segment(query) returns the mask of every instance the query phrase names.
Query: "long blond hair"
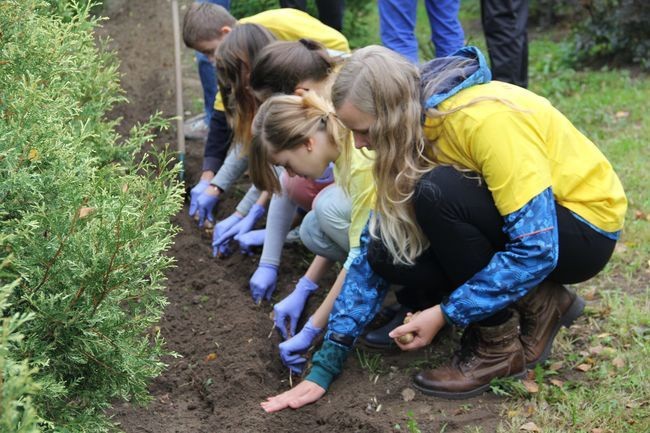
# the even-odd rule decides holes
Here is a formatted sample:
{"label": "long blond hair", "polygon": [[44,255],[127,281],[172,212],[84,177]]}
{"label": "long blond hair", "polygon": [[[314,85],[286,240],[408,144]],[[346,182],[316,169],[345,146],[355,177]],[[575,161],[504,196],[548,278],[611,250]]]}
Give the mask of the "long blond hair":
{"label": "long blond hair", "polygon": [[371,234],[381,240],[391,254],[395,263],[413,264],[415,260],[429,245],[428,240],[417,223],[412,199],[416,185],[421,176],[436,164],[424,156],[425,144],[422,132],[419,73],[416,67],[402,57],[388,49],[378,46],[368,46],[355,52],[342,67],[332,88],[332,101],[337,111],[347,101],[359,110],[373,116],[375,120],[369,131],[369,139],[376,153],[373,174],[377,188],[376,211],[370,221]]}
{"label": "long blond hair", "polygon": [[[292,150],[305,143],[317,132],[322,131],[326,133],[329,142],[336,146],[342,154],[341,169],[342,174],[349,173],[350,153],[349,133],[340,123],[336,117],[332,105],[311,91],[307,91],[303,96],[293,95],[275,95],[265,101],[259,108],[253,122],[252,132],[253,136],[249,158],[249,170],[253,183],[258,189],[274,192],[280,192],[279,181],[268,160],[269,155],[286,150]],[[347,178],[337,180],[347,186]]]}

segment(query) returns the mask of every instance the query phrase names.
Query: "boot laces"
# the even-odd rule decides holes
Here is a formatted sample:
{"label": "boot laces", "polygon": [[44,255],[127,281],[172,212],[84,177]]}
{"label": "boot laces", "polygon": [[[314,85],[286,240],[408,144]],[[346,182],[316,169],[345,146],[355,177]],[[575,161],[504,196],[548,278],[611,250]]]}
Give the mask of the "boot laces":
{"label": "boot laces", "polygon": [[470,365],[476,357],[479,343],[479,335],[478,330],[474,327],[470,327],[465,330],[461,337],[460,348],[454,352],[454,358],[456,358],[459,364],[466,365]]}

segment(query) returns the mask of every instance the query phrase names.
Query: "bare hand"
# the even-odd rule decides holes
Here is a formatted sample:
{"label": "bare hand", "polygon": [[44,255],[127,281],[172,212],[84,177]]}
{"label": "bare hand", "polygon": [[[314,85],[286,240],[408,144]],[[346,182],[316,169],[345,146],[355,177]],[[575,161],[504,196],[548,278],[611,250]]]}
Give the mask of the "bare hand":
{"label": "bare hand", "polygon": [[[437,305],[413,316],[409,322],[396,328],[388,334],[394,339],[397,345],[403,350],[415,350],[427,346],[445,325],[445,320],[439,305]],[[398,338],[408,333],[412,333],[414,337],[412,341],[407,344],[401,343]]]}
{"label": "bare hand", "polygon": [[280,411],[288,407],[295,409],[314,402],[321,398],[325,393],[327,391],[315,383],[307,380],[305,380],[293,388],[283,393],[273,397],[269,397],[266,401],[261,403],[262,408],[269,413]]}

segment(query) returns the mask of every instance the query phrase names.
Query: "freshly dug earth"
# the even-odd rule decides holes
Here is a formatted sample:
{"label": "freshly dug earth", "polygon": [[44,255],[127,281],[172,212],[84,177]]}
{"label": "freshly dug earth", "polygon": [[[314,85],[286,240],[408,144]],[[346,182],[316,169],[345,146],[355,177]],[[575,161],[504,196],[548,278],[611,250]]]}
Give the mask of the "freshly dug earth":
{"label": "freshly dug earth", "polygon": [[[350,356],[344,372],[321,401],[298,410],[287,410],[274,414],[266,414],[259,405],[265,398],[290,389],[288,370],[282,366],[278,354],[279,335],[272,331],[271,304],[254,305],[248,292],[248,281],[260,257],[236,256],[223,260],[211,258],[210,237],[187,216],[187,205],[173,220],[181,229],[169,254],[176,259],[176,267],[168,272],[167,294],[169,303],[160,327],[169,349],[181,356],[166,358],[169,369],[151,384],[152,401],[147,408],[117,401],[111,413],[125,432],[185,433],[194,432],[381,432],[408,431],[409,414],[422,432],[463,432],[470,426],[478,426],[485,432],[495,431],[502,401],[490,394],[463,402],[452,402],[425,396],[411,389],[410,376],[419,368],[440,363],[449,358],[453,344],[449,338],[425,351],[411,354],[395,352],[380,354],[360,351]],[[173,44],[170,2],[155,0],[108,0],[102,13],[110,18],[98,32],[100,36],[108,36],[121,61],[122,84],[130,102],[115,109],[112,115],[123,117],[122,132],[157,111],[174,116]],[[310,263],[311,255],[301,245],[290,245],[285,248],[274,303],[286,296]],[[197,109],[201,92],[192,52],[183,49],[185,106]],[[186,183],[189,188],[199,177],[203,143],[189,141],[187,145]],[[223,218],[231,212],[247,186],[244,179],[219,205],[217,218]],[[155,145],[175,144],[174,130],[161,133]],[[321,287],[327,289],[336,275],[332,270]],[[311,299],[308,308],[313,311],[319,299]],[[182,8],[190,2],[181,0]]]}

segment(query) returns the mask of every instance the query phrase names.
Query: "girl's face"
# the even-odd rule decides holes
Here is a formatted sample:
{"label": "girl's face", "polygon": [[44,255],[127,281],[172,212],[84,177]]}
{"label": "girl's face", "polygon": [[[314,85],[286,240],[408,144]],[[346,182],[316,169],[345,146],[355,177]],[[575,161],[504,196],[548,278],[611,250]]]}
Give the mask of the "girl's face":
{"label": "girl's face", "polygon": [[314,179],[320,178],[328,167],[329,163],[335,161],[338,157],[340,153],[333,142],[332,144],[324,131],[319,131],[306,142],[290,150],[283,150],[269,155],[269,159],[274,165],[278,165],[285,168],[289,176],[299,176]]}
{"label": "girl's face", "polygon": [[356,148],[360,149],[365,147],[372,150],[373,148],[373,144],[370,140],[369,135],[369,130],[376,120],[374,116],[359,110],[349,101],[345,101],[341,107],[337,111],[338,118],[348,129],[352,131],[354,140],[354,144]]}

